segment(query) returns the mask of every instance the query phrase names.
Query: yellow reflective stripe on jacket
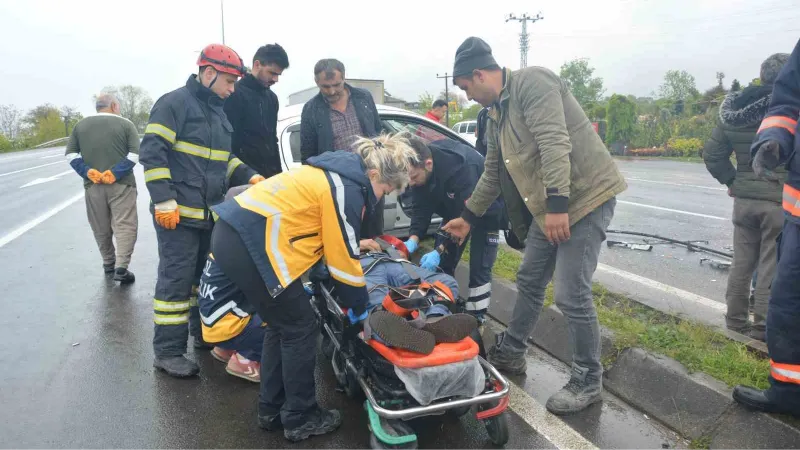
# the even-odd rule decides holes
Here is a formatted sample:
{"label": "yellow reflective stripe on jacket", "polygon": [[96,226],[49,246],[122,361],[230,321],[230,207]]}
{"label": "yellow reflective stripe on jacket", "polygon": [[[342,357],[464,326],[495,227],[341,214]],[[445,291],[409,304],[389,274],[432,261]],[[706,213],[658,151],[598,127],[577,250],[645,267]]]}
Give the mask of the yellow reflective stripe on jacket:
{"label": "yellow reflective stripe on jacket", "polygon": [[166,312],[184,312],[189,310],[190,306],[189,301],[166,301],[155,299],[153,301],[154,306],[153,307],[155,311]]}
{"label": "yellow reflective stripe on jacket", "polygon": [[174,150],[191,155],[216,161],[228,161],[230,156],[230,152],[222,150],[213,150],[207,147],[200,146],[184,141],[176,141],[173,147]]}
{"label": "yellow reflective stripe on jacket", "polygon": [[[211,212],[212,217],[215,222],[219,220],[219,216],[216,212],[212,211]],[[211,256],[210,253],[209,256]]]}
{"label": "yellow reflective stripe on jacket", "polygon": [[178,204],[178,210],[180,216],[189,218],[202,220],[205,219],[205,210],[201,208],[194,208]]}
{"label": "yellow reflective stripe on jacket", "polygon": [[160,325],[177,325],[181,324],[188,323],[189,317],[189,312],[183,314],[177,315],[170,315],[154,314],[154,320],[155,324]]}
{"label": "yellow reflective stripe on jacket", "polygon": [[171,173],[169,168],[154,168],[144,172],[145,180],[147,182],[153,181],[161,179],[171,179]]}
{"label": "yellow reflective stripe on jacket", "polygon": [[255,191],[249,189],[234,198],[242,206],[246,205],[252,210],[265,217],[270,217],[267,220],[267,244],[269,248],[269,259],[279,269],[277,274],[284,286],[292,282],[293,278],[290,275],[287,264],[279,248],[281,214],[278,209],[262,201],[256,199],[253,195]]}
{"label": "yellow reflective stripe on jacket", "polygon": [[237,167],[244,163],[238,158],[234,157],[229,160],[228,163],[226,177],[229,178],[233,175],[232,174]]}
{"label": "yellow reflective stripe on jacket", "polygon": [[163,138],[172,144],[174,144],[176,139],[176,132],[163,125],[156,123],[149,123],[146,127],[145,134],[155,134]]}

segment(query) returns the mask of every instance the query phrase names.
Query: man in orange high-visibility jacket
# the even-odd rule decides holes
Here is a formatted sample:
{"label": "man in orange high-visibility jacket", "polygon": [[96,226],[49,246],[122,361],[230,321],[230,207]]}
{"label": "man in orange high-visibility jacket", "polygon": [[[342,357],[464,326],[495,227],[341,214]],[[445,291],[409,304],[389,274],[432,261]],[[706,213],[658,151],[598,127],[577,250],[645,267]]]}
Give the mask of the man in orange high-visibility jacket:
{"label": "man in orange high-visibility jacket", "polygon": [[769,377],[770,387],[764,391],[745,386],[737,386],[733,393],[734,399],[745,406],[762,411],[790,414],[800,417],[800,158],[797,154],[800,149],[800,142],[797,138],[800,109],[800,40],[785,66],[781,70],[775,83],[769,109],[760,127],[752,149],[754,154],[752,166],[756,174],[763,178],[778,182],[774,170],[780,164],[785,164],[789,173],[784,185],[783,200],[785,219],[778,246],[778,268],[775,280],[763,280],[772,283],[767,319],[766,330],[771,369]]}

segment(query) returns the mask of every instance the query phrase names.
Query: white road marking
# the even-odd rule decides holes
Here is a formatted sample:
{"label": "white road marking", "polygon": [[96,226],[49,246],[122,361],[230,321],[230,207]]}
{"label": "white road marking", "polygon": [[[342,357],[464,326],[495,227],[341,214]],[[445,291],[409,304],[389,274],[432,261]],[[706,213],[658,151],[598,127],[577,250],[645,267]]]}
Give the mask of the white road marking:
{"label": "white road marking", "polygon": [[545,407],[540,404],[522,389],[510,381],[510,408],[539,434],[549,441],[559,449],[597,449],[597,447],[568,425],[560,418],[547,411]]}
{"label": "white road marking", "polygon": [[732,219],[728,218],[685,211],[650,205],[627,201],[617,200],[617,203],[625,204],[635,206],[659,210],[676,213],[700,217],[717,220],[728,221]]}
{"label": "white road marking", "polygon": [[629,180],[642,182],[658,184],[686,187],[711,190],[718,191],[726,191],[726,188],[722,188],[681,183],[668,182],[651,180],[633,177],[625,177],[626,180]]}
{"label": "white road marking", "polygon": [[63,155],[59,153],[59,154],[52,155],[40,157],[39,159],[47,159],[59,157],[63,156]]}
{"label": "white road marking", "polygon": [[43,167],[50,166],[56,164],[64,164],[64,162],[60,161],[50,163],[41,165],[27,168],[18,170],[16,171],[8,172],[0,174],[0,177],[7,176],[5,175],[10,175],[27,171],[37,169]]}
{"label": "white road marking", "polygon": [[702,296],[644,277],[598,262],[597,270],[618,276],[643,285],[678,297],[683,300],[696,303],[723,313],[727,313],[727,305]]}
{"label": "white road marking", "polygon": [[36,185],[45,183],[56,180],[62,176],[71,173],[75,172],[72,170],[69,170],[62,172],[53,176],[44,178],[38,178],[31,181],[20,187],[20,189],[23,188]]}
{"label": "white road marking", "polygon": [[48,219],[84,197],[85,191],[82,190],[80,193],[68,199],[41,215],[17,228],[0,238],[0,248],[1,248]]}

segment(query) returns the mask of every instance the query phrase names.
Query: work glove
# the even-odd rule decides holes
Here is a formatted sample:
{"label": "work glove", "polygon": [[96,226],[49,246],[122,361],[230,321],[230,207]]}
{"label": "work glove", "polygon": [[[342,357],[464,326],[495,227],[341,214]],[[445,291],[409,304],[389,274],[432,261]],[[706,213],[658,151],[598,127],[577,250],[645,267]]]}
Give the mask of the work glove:
{"label": "work glove", "polygon": [[434,272],[439,265],[441,261],[441,257],[439,253],[435,250],[427,253],[421,258],[420,263],[421,267]]}
{"label": "work glove", "polygon": [[101,174],[101,182],[104,184],[112,184],[116,182],[116,178],[114,174],[109,170],[107,170]]}
{"label": "work glove", "polygon": [[409,255],[414,253],[418,247],[418,245],[417,241],[412,239],[407,239],[404,243],[408,251]]}
{"label": "work glove", "polygon": [[180,221],[179,213],[177,207],[177,202],[173,199],[167,201],[155,204],[155,219],[158,224],[167,229],[174,230]]}
{"label": "work glove", "polygon": [[774,140],[768,140],[759,147],[753,159],[752,164],[753,169],[756,175],[760,178],[772,181],[779,182],[779,179],[773,170],[779,165],[780,159],[780,146],[778,142]]}
{"label": "work glove", "polygon": [[365,310],[360,316],[356,316],[352,309],[349,309],[347,313],[347,317],[349,318],[351,324],[355,324],[365,320],[368,316],[368,312]]}
{"label": "work glove", "polygon": [[97,170],[93,168],[88,170],[87,175],[87,176],[93,183],[98,184],[102,183],[102,173]]}
{"label": "work glove", "polygon": [[253,185],[265,180],[265,177],[257,174],[251,177],[249,181],[249,184]]}

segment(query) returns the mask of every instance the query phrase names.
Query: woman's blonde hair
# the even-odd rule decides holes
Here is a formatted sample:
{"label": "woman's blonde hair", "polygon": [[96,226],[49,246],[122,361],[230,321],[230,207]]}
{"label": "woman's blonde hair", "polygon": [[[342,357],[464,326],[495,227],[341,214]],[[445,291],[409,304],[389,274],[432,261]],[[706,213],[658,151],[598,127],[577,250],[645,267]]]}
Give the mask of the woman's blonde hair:
{"label": "woman's blonde hair", "polygon": [[353,151],[363,159],[368,170],[376,169],[380,176],[380,182],[388,184],[397,190],[403,190],[409,182],[409,171],[413,165],[418,164],[418,156],[402,133],[394,134],[382,134],[375,138],[359,138],[353,145]]}

